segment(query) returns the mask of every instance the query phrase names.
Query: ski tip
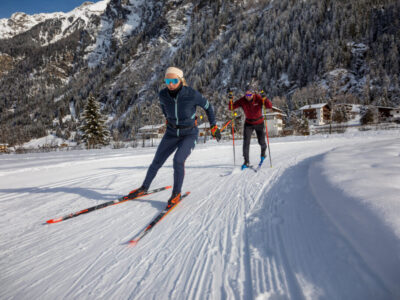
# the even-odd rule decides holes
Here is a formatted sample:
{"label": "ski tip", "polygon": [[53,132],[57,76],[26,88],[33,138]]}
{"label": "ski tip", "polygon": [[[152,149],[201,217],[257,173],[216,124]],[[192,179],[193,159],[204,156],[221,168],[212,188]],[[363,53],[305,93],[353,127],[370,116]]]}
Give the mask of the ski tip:
{"label": "ski tip", "polygon": [[51,219],[46,221],[46,223],[50,224],[57,223],[62,221],[62,218],[57,218],[59,219]]}
{"label": "ski tip", "polygon": [[137,245],[138,241],[136,240],[132,240],[128,242],[128,246],[131,247],[135,247]]}
{"label": "ski tip", "polygon": [[169,189],[173,187],[171,186],[166,186],[165,189]]}

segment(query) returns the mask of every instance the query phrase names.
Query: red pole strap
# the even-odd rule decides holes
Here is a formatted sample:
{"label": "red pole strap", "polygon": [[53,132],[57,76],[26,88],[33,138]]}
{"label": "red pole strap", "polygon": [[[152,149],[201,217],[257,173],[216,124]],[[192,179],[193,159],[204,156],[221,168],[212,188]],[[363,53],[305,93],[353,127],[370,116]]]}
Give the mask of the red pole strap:
{"label": "red pole strap", "polygon": [[222,132],[230,123],[232,120],[229,120],[221,129],[220,131]]}

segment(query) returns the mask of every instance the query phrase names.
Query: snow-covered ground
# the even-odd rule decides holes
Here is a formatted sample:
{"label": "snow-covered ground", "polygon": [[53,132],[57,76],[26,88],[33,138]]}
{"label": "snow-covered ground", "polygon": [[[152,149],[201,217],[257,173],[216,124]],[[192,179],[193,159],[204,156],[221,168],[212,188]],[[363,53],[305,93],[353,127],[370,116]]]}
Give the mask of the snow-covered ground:
{"label": "snow-covered ground", "polygon": [[23,148],[28,149],[36,149],[42,147],[44,147],[59,146],[63,144],[67,144],[71,146],[75,146],[77,142],[71,142],[71,141],[60,138],[53,134],[47,134],[49,135],[40,138],[34,139],[30,141],[23,144]]}
{"label": "snow-covered ground", "polygon": [[[260,172],[234,170],[232,144],[211,142],[198,145],[187,161],[184,189],[192,192],[181,204],[133,248],[125,244],[145,227],[165,205],[170,192],[166,191],[133,201],[110,207],[55,224],[43,224],[46,220],[114,199],[140,185],[155,152],[155,148],[58,152],[0,156],[0,299],[385,299],[400,299],[400,135],[398,131],[354,132],[341,135],[283,138],[271,139],[272,169],[267,160]],[[153,188],[172,184],[172,160],[169,159],[152,184]],[[258,163],[259,147],[255,142],[251,146],[251,159],[254,164]],[[241,163],[241,146],[238,142],[236,150],[237,164]]]}

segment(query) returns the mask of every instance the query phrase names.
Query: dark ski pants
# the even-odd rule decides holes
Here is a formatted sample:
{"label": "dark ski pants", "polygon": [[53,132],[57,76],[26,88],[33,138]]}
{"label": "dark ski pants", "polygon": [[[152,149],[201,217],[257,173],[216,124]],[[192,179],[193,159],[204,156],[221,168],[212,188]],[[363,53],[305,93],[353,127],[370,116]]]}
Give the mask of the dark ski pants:
{"label": "dark ski pants", "polygon": [[265,132],[264,123],[252,125],[252,124],[245,123],[244,128],[244,132],[243,151],[243,155],[245,163],[249,163],[249,152],[251,136],[253,132],[254,129],[255,131],[257,136],[258,142],[261,147],[261,156],[265,157],[265,155],[267,147],[265,139]]}
{"label": "dark ski pants", "polygon": [[171,154],[176,150],[173,161],[174,177],[173,193],[179,193],[181,192],[184,176],[184,164],[187,158],[191,152],[194,148],[197,141],[198,132],[196,129],[195,134],[191,134],[179,137],[171,134],[167,132],[162,139],[159,145],[154,158],[148,170],[144,181],[142,186],[148,189],[151,183],[155,177],[158,171],[162,166]]}

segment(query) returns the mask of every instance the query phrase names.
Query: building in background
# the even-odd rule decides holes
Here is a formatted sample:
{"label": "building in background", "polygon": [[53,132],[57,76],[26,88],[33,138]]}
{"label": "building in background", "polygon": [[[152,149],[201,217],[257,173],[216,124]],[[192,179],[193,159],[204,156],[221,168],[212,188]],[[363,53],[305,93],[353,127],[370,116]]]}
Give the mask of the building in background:
{"label": "building in background", "polygon": [[279,136],[283,134],[284,123],[284,119],[286,115],[282,110],[274,106],[273,105],[272,109],[267,109],[265,116],[265,118],[267,121],[268,135],[271,136]]}
{"label": "building in background", "polygon": [[319,104],[306,105],[298,109],[302,112],[302,116],[304,116],[308,121],[310,126],[311,125],[324,125],[329,123],[331,118],[331,109],[328,103],[321,103]]}
{"label": "building in background", "polygon": [[8,147],[8,144],[0,144],[0,153],[9,153],[10,151]]}
{"label": "building in background", "polygon": [[396,108],[393,108],[390,113],[391,117],[391,121],[393,122],[400,123],[400,106]]}
{"label": "building in background", "polygon": [[378,122],[387,122],[391,121],[392,117],[392,113],[395,108],[393,107],[380,106],[376,106],[376,107],[378,111]]}
{"label": "building in background", "polygon": [[166,128],[166,124],[158,124],[156,125],[147,125],[143,127],[139,128],[138,132],[138,136],[143,139],[158,138],[162,138],[163,134],[164,135]]}

